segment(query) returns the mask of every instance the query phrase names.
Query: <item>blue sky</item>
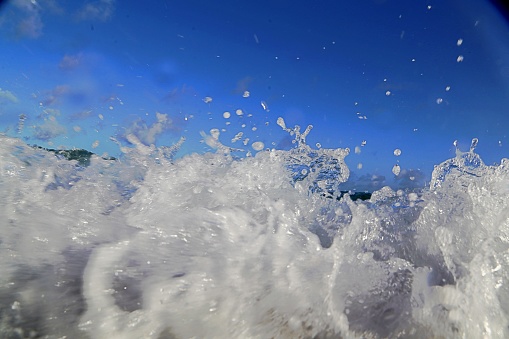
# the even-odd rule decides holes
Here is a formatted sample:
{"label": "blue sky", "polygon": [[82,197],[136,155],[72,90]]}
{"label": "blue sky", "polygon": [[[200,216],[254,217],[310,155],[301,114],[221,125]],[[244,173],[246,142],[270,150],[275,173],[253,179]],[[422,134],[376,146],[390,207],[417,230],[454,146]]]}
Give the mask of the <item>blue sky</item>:
{"label": "blue sky", "polygon": [[[509,156],[509,25],[489,1],[386,1],[382,0],[338,1],[167,1],[114,1],[12,0],[3,3],[0,9],[0,131],[43,146],[84,148],[100,153],[118,154],[118,148],[110,136],[124,143],[126,133],[134,133],[146,144],[171,145],[184,136],[186,140],[180,154],[211,149],[201,141],[200,131],[219,130],[221,143],[254,152],[251,143],[261,141],[267,147],[288,147],[287,135],[275,122],[282,116],[288,125],[315,126],[307,141],[313,147],[318,143],[327,148],[348,147],[352,150],[346,161],[357,176],[379,174],[390,178],[392,166],[397,163],[405,170],[421,170],[429,177],[433,166],[454,155],[453,141],[458,139],[460,148],[467,150],[473,137],[479,138],[478,152],[488,164]],[[238,142],[231,141],[240,132],[244,133]],[[394,156],[394,149],[401,149],[401,156]]]}

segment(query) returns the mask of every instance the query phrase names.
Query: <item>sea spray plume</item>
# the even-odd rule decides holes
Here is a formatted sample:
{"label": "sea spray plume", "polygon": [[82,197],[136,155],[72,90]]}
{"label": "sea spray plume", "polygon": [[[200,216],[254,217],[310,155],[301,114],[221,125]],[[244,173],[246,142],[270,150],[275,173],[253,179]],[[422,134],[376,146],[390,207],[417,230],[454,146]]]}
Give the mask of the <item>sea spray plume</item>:
{"label": "sea spray plume", "polygon": [[349,153],[349,149],[327,149],[321,148],[317,150],[312,150],[306,143],[306,138],[313,128],[310,124],[302,134],[300,131],[300,126],[296,125],[293,129],[286,127],[283,117],[279,117],[276,122],[282,129],[288,132],[291,136],[295,136],[293,142],[297,146],[288,152],[286,157],[287,167],[292,174],[296,187],[303,187],[312,193],[334,198],[338,197],[340,193],[338,186],[348,180],[350,172],[344,160]]}
{"label": "sea spray plume", "polygon": [[137,136],[133,134],[126,135],[126,140],[135,147],[122,146],[118,140],[110,136],[110,140],[117,143],[124,156],[133,161],[152,159],[154,161],[158,163],[168,162],[172,162],[176,154],[179,150],[186,139],[182,136],[173,146],[161,146],[157,147],[153,144],[148,145],[148,146],[141,142]]}

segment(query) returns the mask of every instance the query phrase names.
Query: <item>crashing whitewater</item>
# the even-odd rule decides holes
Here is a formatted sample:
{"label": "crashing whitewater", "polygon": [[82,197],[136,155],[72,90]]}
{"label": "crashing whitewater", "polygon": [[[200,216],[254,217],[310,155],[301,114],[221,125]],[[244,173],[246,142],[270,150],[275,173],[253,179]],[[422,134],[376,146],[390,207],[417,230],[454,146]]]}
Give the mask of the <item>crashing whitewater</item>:
{"label": "crashing whitewater", "polygon": [[339,185],[348,179],[349,172],[344,160],[348,150],[312,149],[303,143],[289,151],[267,150],[239,160],[224,152],[190,155],[173,160],[173,150],[142,146],[126,149],[120,160],[106,160],[93,156],[88,167],[39,149],[29,147],[18,139],[0,136],[0,333],[3,338],[419,338],[509,338],[509,160],[503,159],[499,165],[486,166],[474,151],[463,152],[435,167],[429,189],[397,192],[386,186],[373,194],[369,201],[339,197]]}

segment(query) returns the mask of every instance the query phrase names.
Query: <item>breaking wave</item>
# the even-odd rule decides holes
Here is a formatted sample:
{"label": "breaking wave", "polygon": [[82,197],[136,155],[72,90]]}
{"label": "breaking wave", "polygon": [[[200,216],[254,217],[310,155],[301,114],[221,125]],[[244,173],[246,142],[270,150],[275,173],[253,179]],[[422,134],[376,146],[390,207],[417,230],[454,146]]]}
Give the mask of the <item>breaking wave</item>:
{"label": "breaking wave", "polygon": [[218,153],[192,154],[174,160],[174,148],[146,147],[132,139],[135,148],[123,148],[123,156],[112,161],[92,155],[87,166],[26,145],[21,140],[0,135],[0,332],[4,338],[326,338],[381,338],[466,337],[509,338],[509,160],[503,159],[499,165],[486,166],[475,152],[475,146],[436,166],[428,189],[395,191],[387,186],[373,193],[369,200],[353,199],[340,191],[340,184],[348,180],[349,171],[344,161],[348,149],[312,149],[305,144],[305,136],[290,151],[266,150],[240,160],[218,145]]}

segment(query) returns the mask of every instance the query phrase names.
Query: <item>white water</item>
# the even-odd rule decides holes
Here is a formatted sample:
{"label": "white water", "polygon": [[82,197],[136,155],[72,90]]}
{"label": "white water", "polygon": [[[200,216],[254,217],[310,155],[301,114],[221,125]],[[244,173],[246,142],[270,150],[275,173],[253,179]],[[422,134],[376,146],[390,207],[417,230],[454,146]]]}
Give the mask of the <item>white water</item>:
{"label": "white water", "polygon": [[422,338],[508,338],[509,330],[509,161],[503,160],[500,166],[485,166],[472,150],[436,166],[430,188],[420,192],[395,192],[387,187],[374,193],[370,201],[335,200],[324,196],[337,196],[337,185],[348,178],[348,169],[343,161],[347,150],[311,150],[305,145],[291,151],[265,151],[239,161],[221,153],[188,156],[174,161],[168,155],[173,152],[140,146],[127,152],[121,161],[107,161],[95,157],[87,168],[76,167],[76,162],[59,159],[52,153],[28,147],[20,140],[0,135],[0,332],[2,338]]}

